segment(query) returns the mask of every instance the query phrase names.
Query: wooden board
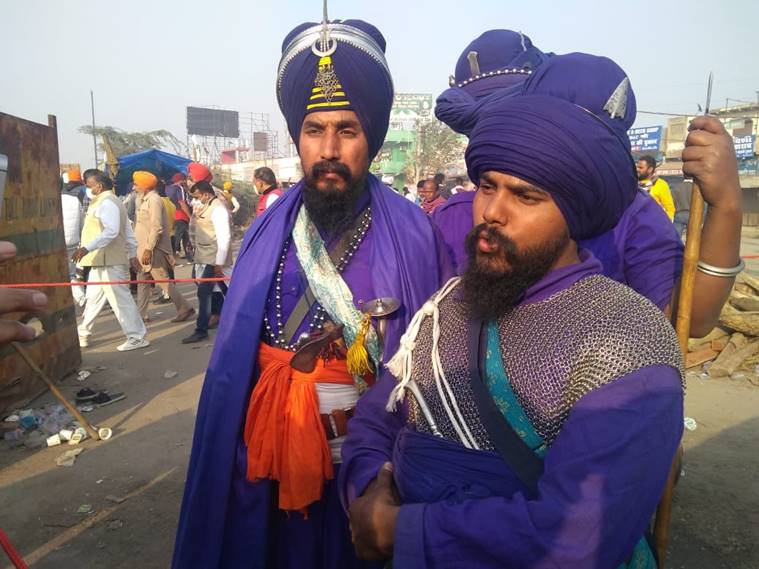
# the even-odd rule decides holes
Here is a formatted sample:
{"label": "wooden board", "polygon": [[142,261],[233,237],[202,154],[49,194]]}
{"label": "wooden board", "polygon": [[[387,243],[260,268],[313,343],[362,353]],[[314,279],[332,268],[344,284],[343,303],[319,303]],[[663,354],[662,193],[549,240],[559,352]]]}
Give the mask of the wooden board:
{"label": "wooden board", "polygon": [[728,303],[723,308],[720,318],[720,323],[725,326],[734,330],[741,332],[750,336],[759,336],[759,312],[754,311],[750,312],[741,312]]}
{"label": "wooden board", "polygon": [[[16,243],[19,256],[13,261],[0,264],[0,283],[48,282],[68,282],[68,269],[63,229],[60,192],[57,132],[54,117],[49,117],[49,126],[43,125],[0,113],[0,153],[8,156],[8,174],[0,222],[0,239]],[[45,333],[37,339],[24,345],[36,363],[56,382],[80,365],[81,360],[72,295],[69,288],[46,288],[49,300],[45,313],[38,315],[44,326]],[[9,410],[25,403],[45,390],[44,385],[9,345],[0,349],[0,412]],[[24,315],[15,314],[10,317],[19,318]]]}
{"label": "wooden board", "polygon": [[696,351],[687,353],[685,360],[685,367],[688,369],[698,366],[704,363],[715,359],[719,355],[719,351],[713,350],[709,345]]}
{"label": "wooden board", "polygon": [[691,352],[695,351],[704,345],[708,345],[711,341],[726,337],[727,337],[731,334],[725,329],[720,327],[715,327],[705,336],[701,338],[690,338],[688,341],[688,351]]}

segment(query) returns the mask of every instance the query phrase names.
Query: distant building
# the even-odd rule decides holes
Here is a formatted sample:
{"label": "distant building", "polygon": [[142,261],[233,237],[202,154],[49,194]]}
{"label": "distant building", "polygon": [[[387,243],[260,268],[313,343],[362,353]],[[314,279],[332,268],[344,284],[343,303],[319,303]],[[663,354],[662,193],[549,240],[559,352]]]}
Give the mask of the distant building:
{"label": "distant building", "polygon": [[[719,108],[710,110],[710,114],[720,119],[733,137],[738,162],[741,186],[743,190],[744,225],[759,225],[759,167],[756,144],[759,125],[759,102]],[[688,132],[688,126],[696,115],[674,117],[667,120],[666,126],[642,127],[632,129],[628,132],[634,157],[649,153],[655,156],[661,162],[656,172],[672,185],[683,181],[681,158]]]}

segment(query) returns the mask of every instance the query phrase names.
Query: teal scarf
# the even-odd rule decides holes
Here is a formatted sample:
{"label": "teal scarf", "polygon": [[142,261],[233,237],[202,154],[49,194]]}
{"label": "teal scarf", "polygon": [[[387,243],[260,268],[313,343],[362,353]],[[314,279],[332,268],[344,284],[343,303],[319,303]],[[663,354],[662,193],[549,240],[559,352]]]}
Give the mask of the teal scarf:
{"label": "teal scarf", "polygon": [[[506,372],[501,353],[499,332],[495,322],[489,322],[487,328],[487,337],[485,367],[485,379],[490,392],[497,406],[505,418],[520,437],[539,457],[543,458],[548,449],[546,443],[534,429],[512,388]],[[628,563],[620,565],[619,569],[657,569],[655,558],[647,542],[644,537],[638,542]]]}

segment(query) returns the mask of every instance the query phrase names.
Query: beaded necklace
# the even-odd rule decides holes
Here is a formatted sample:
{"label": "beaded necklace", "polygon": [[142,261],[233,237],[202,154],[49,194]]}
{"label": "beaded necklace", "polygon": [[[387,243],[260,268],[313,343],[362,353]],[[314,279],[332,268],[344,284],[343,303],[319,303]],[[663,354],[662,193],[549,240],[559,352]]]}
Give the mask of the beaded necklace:
{"label": "beaded necklace", "polygon": [[[269,307],[273,298],[269,297],[264,315],[264,325],[270,341],[274,347],[291,351],[296,351],[300,337],[289,344],[284,336],[284,326],[282,316],[282,281],[285,263],[291,240],[289,237],[285,242],[275,278],[274,294],[276,331],[268,319]],[[371,224],[371,207],[367,207],[360,221],[353,234],[345,251],[336,264],[336,269],[340,274],[344,271],[362,242]],[[309,325],[309,333],[322,330],[326,319],[328,315],[322,306],[317,302],[315,306],[314,314]]]}

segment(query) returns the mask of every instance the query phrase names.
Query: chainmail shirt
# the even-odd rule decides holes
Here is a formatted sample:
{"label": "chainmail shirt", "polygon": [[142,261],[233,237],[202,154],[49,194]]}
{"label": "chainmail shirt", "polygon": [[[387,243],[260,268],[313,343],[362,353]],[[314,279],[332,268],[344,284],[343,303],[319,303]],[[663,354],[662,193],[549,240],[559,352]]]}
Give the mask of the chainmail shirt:
{"label": "chainmail shirt", "polygon": [[[598,274],[583,279],[542,301],[518,306],[498,320],[501,350],[505,369],[514,392],[536,431],[549,445],[555,440],[575,403],[586,394],[620,377],[645,367],[661,365],[676,367],[683,378],[683,362],[676,335],[670,323],[657,307],[628,287]],[[493,445],[482,423],[469,382],[467,338],[467,307],[453,292],[440,302],[440,329],[439,352],[442,366],[464,420],[480,449],[494,449]],[[432,318],[426,318],[421,324],[413,352],[412,376],[444,437],[461,442],[443,404],[432,371]],[[430,433],[431,429],[416,400],[409,397],[409,423],[422,432]]]}

